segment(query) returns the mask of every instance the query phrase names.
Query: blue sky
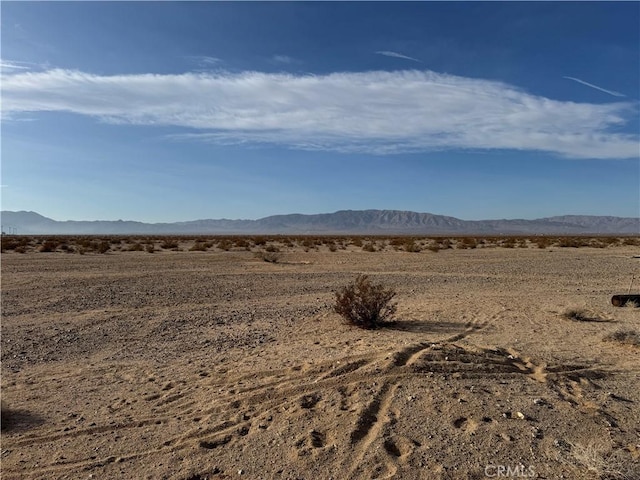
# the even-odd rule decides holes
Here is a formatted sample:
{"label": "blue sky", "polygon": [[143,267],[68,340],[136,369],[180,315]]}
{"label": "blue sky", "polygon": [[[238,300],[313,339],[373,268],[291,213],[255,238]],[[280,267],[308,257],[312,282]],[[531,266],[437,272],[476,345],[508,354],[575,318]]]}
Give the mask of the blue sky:
{"label": "blue sky", "polygon": [[471,2],[238,2],[220,3],[198,2],[1,2],[2,113],[2,210],[33,210],[57,220],[122,219],[156,222],[214,218],[255,218],[284,213],[322,213],[345,209],[398,209],[449,215],[465,219],[534,218],[565,214],[640,216],[640,4],[636,2]]}

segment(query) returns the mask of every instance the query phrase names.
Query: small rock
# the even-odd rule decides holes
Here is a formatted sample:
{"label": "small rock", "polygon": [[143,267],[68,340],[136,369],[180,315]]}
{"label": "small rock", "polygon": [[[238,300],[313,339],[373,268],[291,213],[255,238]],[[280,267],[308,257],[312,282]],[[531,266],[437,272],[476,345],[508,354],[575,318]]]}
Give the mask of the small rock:
{"label": "small rock", "polygon": [[243,469],[239,469],[237,473],[239,474],[237,475],[242,475],[244,474],[244,470]]}
{"label": "small rock", "polygon": [[526,415],[519,411],[515,414],[518,419],[525,420],[527,418]]}
{"label": "small rock", "polygon": [[500,436],[500,437],[506,441],[511,442],[513,441],[513,437],[512,436],[505,433],[501,433]]}

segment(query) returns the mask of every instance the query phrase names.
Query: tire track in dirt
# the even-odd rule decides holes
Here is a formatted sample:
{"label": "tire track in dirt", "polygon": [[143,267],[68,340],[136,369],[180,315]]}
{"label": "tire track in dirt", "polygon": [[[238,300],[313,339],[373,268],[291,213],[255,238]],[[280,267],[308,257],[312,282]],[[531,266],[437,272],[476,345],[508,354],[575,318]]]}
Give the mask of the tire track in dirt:
{"label": "tire track in dirt", "polygon": [[[397,382],[389,381],[385,381],[382,385],[377,393],[369,404],[357,414],[356,424],[350,435],[350,440],[351,447],[355,449],[355,454],[346,470],[349,472],[346,478],[353,478],[356,472],[362,463],[363,459],[368,452],[371,445],[381,434],[386,425],[390,422],[389,412],[392,404],[395,392],[398,387]],[[396,468],[391,464],[391,475],[395,474]]]}
{"label": "tire track in dirt", "polygon": [[[345,468],[352,475],[359,474],[358,469],[373,443],[379,440],[385,446],[376,458],[390,478],[397,469],[398,463],[411,449],[388,434],[387,430],[394,417],[393,405],[398,384],[403,379],[435,374],[454,374],[461,378],[514,375],[527,377],[545,384],[561,398],[584,410],[590,407],[583,399],[583,383],[605,374],[586,365],[546,365],[521,356],[516,350],[492,349],[458,345],[446,342],[420,342],[382,353],[345,357],[310,366],[305,364],[275,371],[266,371],[234,378],[219,378],[215,381],[195,373],[192,380],[167,389],[162,397],[149,396],[144,403],[154,403],[157,415],[143,418],[63,432],[27,437],[14,441],[15,446],[35,446],[63,440],[144,427],[160,429],[167,425],[189,425],[180,432],[166,437],[153,449],[96,459],[90,458],[64,463],[58,462],[34,468],[30,473],[35,477],[45,476],[49,473],[90,468],[140,457],[193,448],[216,449],[232,445],[243,436],[258,430],[257,425],[268,417],[278,417],[285,406],[287,411],[312,409],[333,391],[343,398],[335,410],[347,411],[354,391],[362,385],[370,385],[372,381],[381,385],[369,403],[352,412],[353,429],[348,440],[354,452]],[[324,448],[326,438],[324,432],[314,431],[305,442],[315,448]],[[207,402],[199,401],[195,392],[214,388],[225,390],[218,395],[209,396]],[[464,333],[471,334],[491,322],[469,322]],[[238,389],[238,383],[257,382],[257,385]],[[607,412],[599,411],[605,420]]]}

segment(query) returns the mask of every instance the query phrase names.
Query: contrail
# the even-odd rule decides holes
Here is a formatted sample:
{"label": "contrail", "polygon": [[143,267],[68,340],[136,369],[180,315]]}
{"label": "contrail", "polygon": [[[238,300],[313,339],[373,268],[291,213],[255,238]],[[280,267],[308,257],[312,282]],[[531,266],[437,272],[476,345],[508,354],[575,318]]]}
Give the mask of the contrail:
{"label": "contrail", "polygon": [[374,53],[381,55],[398,58],[409,60],[421,63],[423,63],[421,60],[411,57],[398,53],[390,51],[377,51]]}
{"label": "contrail", "polygon": [[564,76],[561,78],[569,79],[585,85],[590,87],[601,91],[617,97],[627,97],[624,94],[617,92],[605,89],[587,82],[580,79],[568,76]]}
{"label": "contrail", "polygon": [[30,68],[28,67],[16,64],[16,63],[4,61],[0,61],[0,68],[13,69],[27,70]]}

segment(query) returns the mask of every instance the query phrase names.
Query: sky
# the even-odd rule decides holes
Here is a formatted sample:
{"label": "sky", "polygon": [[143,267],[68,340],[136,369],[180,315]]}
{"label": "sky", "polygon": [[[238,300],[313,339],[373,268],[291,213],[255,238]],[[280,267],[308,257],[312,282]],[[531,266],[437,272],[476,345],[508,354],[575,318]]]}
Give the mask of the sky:
{"label": "sky", "polygon": [[640,2],[2,2],[0,6],[2,210],[31,210],[57,220],[127,220],[167,222],[212,218],[255,219],[283,213],[327,213],[339,210],[390,209],[434,213],[469,220],[512,218],[533,219],[565,214],[640,217]]}

